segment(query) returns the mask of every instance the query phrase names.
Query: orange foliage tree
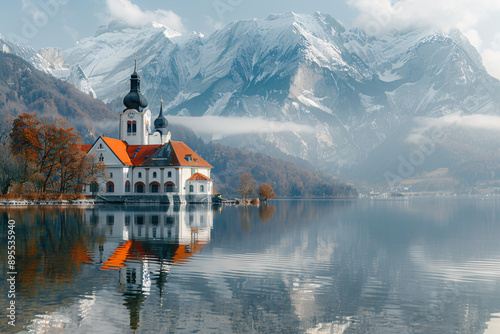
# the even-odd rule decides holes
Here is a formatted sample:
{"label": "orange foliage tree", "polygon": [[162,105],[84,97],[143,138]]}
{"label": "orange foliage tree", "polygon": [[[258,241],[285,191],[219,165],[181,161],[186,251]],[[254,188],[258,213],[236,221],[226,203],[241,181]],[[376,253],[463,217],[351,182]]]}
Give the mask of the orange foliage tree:
{"label": "orange foliage tree", "polygon": [[[81,137],[63,120],[58,120],[54,123],[44,119],[39,121],[34,114],[24,113],[14,120],[12,130],[10,134],[12,151],[22,162],[25,178],[22,182],[31,186],[24,189],[35,191],[39,194],[44,194],[49,192],[62,194],[67,193],[71,190],[75,193],[79,193],[89,177],[85,172],[91,162],[89,160],[81,149]],[[103,167],[94,172],[102,172]]]}
{"label": "orange foliage tree", "polygon": [[267,202],[268,199],[271,199],[276,197],[276,193],[275,195],[274,190],[269,184],[263,183],[265,184],[261,184],[258,189],[259,193],[259,197],[261,201]]}

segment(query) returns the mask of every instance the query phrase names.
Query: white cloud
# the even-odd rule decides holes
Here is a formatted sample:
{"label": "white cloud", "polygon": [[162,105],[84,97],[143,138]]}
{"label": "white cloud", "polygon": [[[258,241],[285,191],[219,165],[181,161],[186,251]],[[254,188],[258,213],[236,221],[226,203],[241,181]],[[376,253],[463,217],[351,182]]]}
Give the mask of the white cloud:
{"label": "white cloud", "polygon": [[495,77],[500,79],[500,33],[496,33],[494,39],[487,49],[485,49],[482,53],[483,62],[489,73]]}
{"label": "white cloud", "polygon": [[172,124],[177,124],[185,126],[192,129],[198,136],[209,136],[216,140],[227,136],[247,134],[268,134],[286,132],[314,133],[314,128],[310,126],[289,122],[282,122],[267,120],[260,118],[249,118],[245,117],[241,118],[233,117],[207,116],[198,117],[168,116]]}
{"label": "white cloud", "polygon": [[154,11],[148,11],[150,10],[143,11],[138,5],[134,4],[129,0],[106,0],[107,7],[110,14],[113,19],[117,19],[125,22],[133,26],[141,26],[149,22],[156,22],[178,31],[181,32],[186,31],[183,23],[183,19],[172,11],[159,9]]}
{"label": "white cloud", "polygon": [[496,0],[401,0],[393,3],[391,0],[348,0],[348,3],[359,10],[360,14],[356,20],[356,24],[364,28],[370,33],[376,34],[393,28],[402,29],[416,27],[422,27],[437,28],[445,31],[451,28],[455,27],[465,31],[472,29],[485,18],[490,16],[494,12],[500,10],[500,1]]}
{"label": "white cloud", "polygon": [[461,30],[473,45],[482,55],[485,67],[491,75],[500,78],[500,36],[496,38],[497,42],[493,42],[490,46],[486,47],[479,28],[485,22],[489,19],[494,21],[494,27],[489,27],[489,32],[496,27],[497,20],[500,15],[500,1],[496,0],[401,0],[395,2],[391,0],[348,0],[349,4],[361,11],[355,21],[355,25],[361,27],[369,34],[375,35],[384,33],[392,29],[403,30],[413,28],[430,28],[445,32],[453,28],[457,28]]}
{"label": "white cloud", "polygon": [[432,118],[426,117],[416,118],[415,120],[418,125],[415,129],[413,129],[407,138],[408,143],[419,143],[427,137],[426,134],[430,131],[438,132],[442,134],[446,132],[446,130],[458,129],[462,129],[500,132],[500,116],[480,114],[466,115],[460,112],[456,112],[439,118]]}
{"label": "white cloud", "polygon": [[205,15],[205,20],[206,26],[208,26],[209,31],[213,31],[218,30],[224,27],[223,22],[214,20],[213,18],[207,15],[206,17]]}

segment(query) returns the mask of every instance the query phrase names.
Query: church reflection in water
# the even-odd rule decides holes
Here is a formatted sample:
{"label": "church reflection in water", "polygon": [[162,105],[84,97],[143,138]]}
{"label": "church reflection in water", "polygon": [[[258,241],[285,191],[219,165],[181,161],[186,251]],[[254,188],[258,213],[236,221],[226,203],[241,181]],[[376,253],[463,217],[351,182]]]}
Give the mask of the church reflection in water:
{"label": "church reflection in water", "polygon": [[147,207],[117,207],[107,206],[85,211],[85,222],[98,229],[99,240],[95,245],[93,261],[102,271],[117,271],[119,286],[119,292],[123,294],[124,303],[130,314],[130,328],[138,329],[140,309],[155,283],[157,288],[153,290],[158,292],[161,298],[172,265],[185,263],[204,246],[210,242],[210,236],[213,225],[214,210],[212,206],[188,205],[153,208]]}

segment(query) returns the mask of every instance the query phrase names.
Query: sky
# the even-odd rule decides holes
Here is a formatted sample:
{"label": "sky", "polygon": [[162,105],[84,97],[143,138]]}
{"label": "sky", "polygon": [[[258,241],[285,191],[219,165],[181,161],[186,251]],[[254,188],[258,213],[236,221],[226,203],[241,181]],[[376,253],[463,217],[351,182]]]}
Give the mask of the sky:
{"label": "sky", "polygon": [[149,21],[156,21],[182,32],[196,31],[207,35],[233,21],[254,18],[264,18],[272,14],[292,11],[298,13],[311,13],[318,11],[332,15],[347,27],[360,26],[370,33],[376,35],[393,28],[431,27],[444,31],[455,27],[461,29],[481,54],[486,67],[491,74],[500,79],[500,1],[496,0],[286,0],[187,0],[181,1],[161,0],[32,0],[10,1],[2,0],[0,15],[0,34],[11,41],[31,46],[37,49],[44,47],[59,47],[63,49],[69,48],[79,40],[93,35],[99,26],[105,24],[114,19],[126,20],[130,25],[139,26]]}

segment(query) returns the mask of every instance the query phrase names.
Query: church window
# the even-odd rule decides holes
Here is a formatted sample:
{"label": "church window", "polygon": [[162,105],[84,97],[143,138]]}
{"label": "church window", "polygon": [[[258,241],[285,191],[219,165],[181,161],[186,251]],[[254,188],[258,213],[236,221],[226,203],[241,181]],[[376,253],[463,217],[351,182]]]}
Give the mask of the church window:
{"label": "church window", "polygon": [[142,178],[142,174],[140,171],[138,174],[138,178]]}
{"label": "church window", "polygon": [[150,184],[150,192],[153,193],[158,193],[159,191],[160,185],[156,182]]}
{"label": "church window", "polygon": [[110,178],[113,178],[113,174],[114,173],[110,172]]}
{"label": "church window", "polygon": [[171,178],[172,177],[172,173],[170,170],[167,175],[168,178]]}
{"label": "church window", "polygon": [[114,183],[112,182],[108,182],[106,185],[106,192],[111,193],[115,192],[114,191]]}
{"label": "church window", "polygon": [[194,187],[195,186],[191,185],[189,187],[189,192],[192,192],[190,193],[194,192]]}
{"label": "church window", "polygon": [[103,145],[101,142],[99,145],[99,149],[103,149]]}
{"label": "church window", "polygon": [[170,193],[176,192],[175,191],[175,184],[174,184],[171,182],[165,184],[165,192]]}
{"label": "church window", "polygon": [[135,133],[137,132],[137,123],[138,122],[134,121],[132,123],[132,131],[130,132]]}
{"label": "church window", "polygon": [[157,172],[153,172],[153,178],[157,178]]}
{"label": "church window", "polygon": [[132,123],[133,122],[129,121],[127,123],[127,133],[131,133],[132,131]]}
{"label": "church window", "polygon": [[144,193],[145,185],[141,182],[139,182],[135,184],[135,192],[138,193]]}
{"label": "church window", "polygon": [[204,187],[202,184],[200,187],[200,192],[204,192]]}
{"label": "church window", "polygon": [[125,185],[125,192],[130,192],[130,183],[128,180]]}
{"label": "church window", "polygon": [[102,162],[104,161],[104,157],[102,153],[99,155],[99,161]]}

